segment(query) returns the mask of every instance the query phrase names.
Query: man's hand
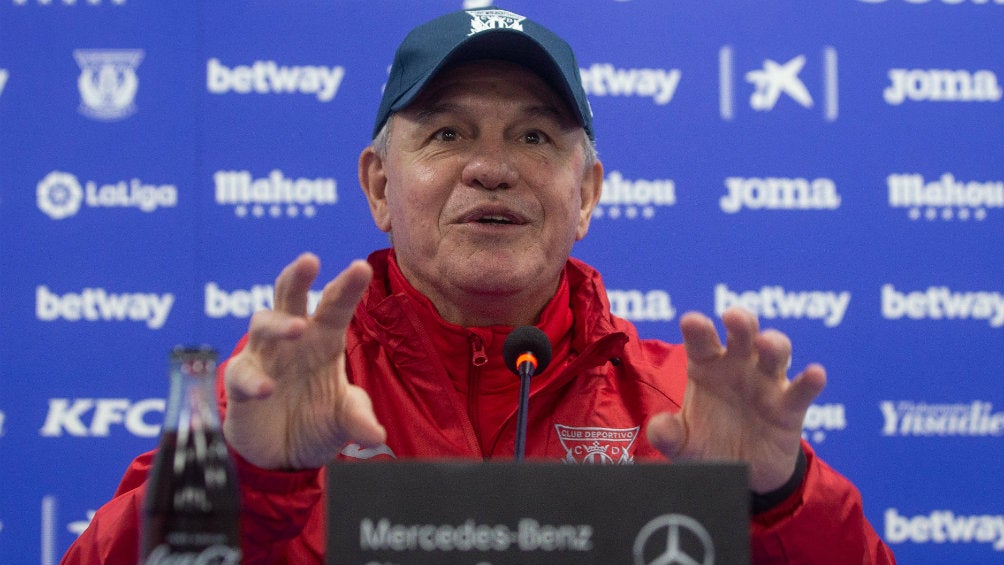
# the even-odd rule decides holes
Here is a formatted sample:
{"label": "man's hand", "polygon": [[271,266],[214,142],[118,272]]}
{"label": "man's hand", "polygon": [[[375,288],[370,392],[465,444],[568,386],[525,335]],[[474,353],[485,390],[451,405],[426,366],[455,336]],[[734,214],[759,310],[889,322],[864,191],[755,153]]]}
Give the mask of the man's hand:
{"label": "man's hand", "polygon": [[735,460],[749,463],[751,488],[754,492],[767,493],[784,485],[794,472],[799,450],[803,418],[808,408],[825,385],[826,375],[823,366],[812,364],[790,382],[786,376],[791,360],[791,343],[785,335],[775,330],[760,332],[756,316],[744,310],[734,307],[724,313],[722,318],[727,334],[726,346],[721,344],[713,322],[702,314],[688,313],[680,320],[688,359],[688,382],[682,410],[674,415],[666,413],[653,416],[647,430],[650,443],[673,460]]}
{"label": "man's hand", "polygon": [[307,310],[308,292],[319,271],[319,260],[313,254],[304,254],[288,265],[276,279],[274,310],[256,312],[251,321],[247,346],[228,362],[225,375],[228,404],[223,430],[228,443],[249,462],[267,469],[296,469],[320,467],[332,459],[349,440],[369,446],[385,441],[385,430],[376,420],[368,394],[347,381],[345,362],[346,329],[372,276],[372,269],[363,261],[355,261],[326,286],[315,312],[309,316]]}

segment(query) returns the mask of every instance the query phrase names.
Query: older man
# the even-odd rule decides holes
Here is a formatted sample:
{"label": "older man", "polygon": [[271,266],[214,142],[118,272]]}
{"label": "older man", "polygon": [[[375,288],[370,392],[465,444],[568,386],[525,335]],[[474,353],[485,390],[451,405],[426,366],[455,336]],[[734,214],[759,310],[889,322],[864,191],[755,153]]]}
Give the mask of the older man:
{"label": "older man", "polygon": [[[415,29],[398,49],[377,119],[373,144],[359,156],[359,177],[377,227],[390,235],[392,248],[355,262],[326,286],[315,312],[307,312],[307,293],[319,270],[319,259],[309,254],[297,258],[276,279],[275,310],[258,312],[220,382],[225,435],[237,462],[242,492],[244,563],[322,563],[325,549],[322,466],[335,458],[509,457],[513,452],[518,382],[503,364],[502,343],[514,326],[536,324],[553,343],[553,362],[533,383],[526,451],[529,459],[574,460],[556,438],[558,427],[599,427],[636,433],[620,461],[663,459],[730,459],[749,463],[755,510],[751,528],[755,563],[890,563],[894,559],[863,516],[856,489],[817,458],[799,436],[805,411],[825,384],[824,369],[814,364],[789,381],[790,342],[777,331],[760,332],[755,317],[739,309],[725,312],[726,346],[721,344],[711,319],[690,312],[681,319],[685,346],[639,339],[631,323],[611,315],[599,273],[570,256],[573,243],[585,236],[602,187],[603,170],[594,150],[592,120],[572,51],[559,37],[524,17],[494,8],[449,14]],[[151,457],[146,453],[131,466],[117,494],[68,553],[64,563],[112,562],[136,555],[136,518]]]}

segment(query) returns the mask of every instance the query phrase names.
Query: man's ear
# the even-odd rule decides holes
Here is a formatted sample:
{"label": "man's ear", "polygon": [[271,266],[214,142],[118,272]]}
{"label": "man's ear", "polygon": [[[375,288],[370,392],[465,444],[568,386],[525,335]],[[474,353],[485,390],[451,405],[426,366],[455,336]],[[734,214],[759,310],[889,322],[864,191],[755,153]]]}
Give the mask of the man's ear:
{"label": "man's ear", "polygon": [[579,222],[576,231],[576,241],[580,240],[584,238],[588,230],[592,214],[600,199],[602,191],[604,169],[602,163],[597,159],[592,166],[586,169],[582,180],[580,210]]}
{"label": "man's ear", "polygon": [[358,174],[361,187],[367,199],[374,222],[379,229],[385,232],[389,232],[391,228],[391,222],[387,203],[386,192],[387,180],[383,160],[377,153],[371,145],[363,150],[359,158]]}

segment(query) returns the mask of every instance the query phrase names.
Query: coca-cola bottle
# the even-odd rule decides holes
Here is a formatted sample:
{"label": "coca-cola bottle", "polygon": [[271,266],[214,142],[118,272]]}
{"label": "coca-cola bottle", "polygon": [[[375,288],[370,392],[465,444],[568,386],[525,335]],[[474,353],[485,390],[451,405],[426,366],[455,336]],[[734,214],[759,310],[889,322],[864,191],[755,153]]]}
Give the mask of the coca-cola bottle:
{"label": "coca-cola bottle", "polygon": [[139,565],[238,565],[241,557],[239,537],[239,499],[234,468],[223,438],[215,397],[216,352],[209,348],[190,348],[176,347],[170,355],[170,391],[162,434],[147,487],[139,561]]}

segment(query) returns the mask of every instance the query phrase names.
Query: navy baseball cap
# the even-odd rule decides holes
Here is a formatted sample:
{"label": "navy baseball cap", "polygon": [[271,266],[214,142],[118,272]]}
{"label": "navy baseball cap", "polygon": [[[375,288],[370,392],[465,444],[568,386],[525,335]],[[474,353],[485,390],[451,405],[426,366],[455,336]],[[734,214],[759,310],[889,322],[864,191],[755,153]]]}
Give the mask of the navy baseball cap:
{"label": "navy baseball cap", "polygon": [[397,49],[377,115],[373,136],[377,135],[391,114],[407,107],[431,79],[448,64],[481,59],[505,60],[525,67],[537,74],[564,99],[590,139],[594,139],[591,110],[581,83],[580,71],[571,47],[553,32],[523,16],[495,7],[454,12],[437,18],[412,30]]}

